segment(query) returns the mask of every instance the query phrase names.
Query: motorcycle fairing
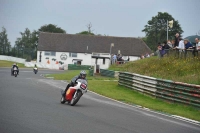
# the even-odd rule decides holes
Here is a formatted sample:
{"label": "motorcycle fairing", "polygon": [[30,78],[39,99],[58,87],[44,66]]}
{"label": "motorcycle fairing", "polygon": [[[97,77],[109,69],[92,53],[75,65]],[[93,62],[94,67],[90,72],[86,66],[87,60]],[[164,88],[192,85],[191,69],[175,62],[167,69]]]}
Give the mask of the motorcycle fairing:
{"label": "motorcycle fairing", "polygon": [[68,101],[71,101],[76,90],[75,88],[69,88],[66,93],[66,97],[64,98]]}

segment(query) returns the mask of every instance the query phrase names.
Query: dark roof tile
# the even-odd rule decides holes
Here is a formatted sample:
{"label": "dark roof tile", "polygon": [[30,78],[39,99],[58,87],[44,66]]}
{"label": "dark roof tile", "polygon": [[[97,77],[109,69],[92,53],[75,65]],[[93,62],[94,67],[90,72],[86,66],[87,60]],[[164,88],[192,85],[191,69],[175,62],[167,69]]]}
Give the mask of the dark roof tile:
{"label": "dark roof tile", "polygon": [[[53,33],[49,33],[41,32],[39,36],[39,40],[38,49],[40,51],[48,51],[65,52],[86,53],[98,52],[101,53],[110,53],[110,47],[111,43],[114,43],[114,47],[112,47],[112,54],[114,53],[118,53],[118,50],[120,50],[121,54],[126,55],[139,56],[146,53],[150,53],[151,51],[147,45],[140,39],[139,38],[125,37],[120,37],[102,36],[82,35],[77,34],[73,34]],[[88,51],[87,49],[88,46]]]}

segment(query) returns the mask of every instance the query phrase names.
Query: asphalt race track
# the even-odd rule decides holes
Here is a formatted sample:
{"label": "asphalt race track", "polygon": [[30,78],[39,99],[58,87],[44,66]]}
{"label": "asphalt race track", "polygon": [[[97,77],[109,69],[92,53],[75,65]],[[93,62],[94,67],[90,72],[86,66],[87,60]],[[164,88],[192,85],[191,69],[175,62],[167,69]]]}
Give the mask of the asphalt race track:
{"label": "asphalt race track", "polygon": [[58,73],[64,72],[57,70],[39,70],[38,74],[33,73],[32,69],[21,69],[18,77],[11,76],[10,72],[10,68],[0,68],[0,133],[200,133],[200,125],[191,123],[181,120],[146,110],[126,105],[106,98],[95,94],[91,92],[86,93],[74,107],[67,104],[60,104],[60,89],[64,89],[66,86],[65,82],[50,79],[46,79],[39,75],[43,74]]}

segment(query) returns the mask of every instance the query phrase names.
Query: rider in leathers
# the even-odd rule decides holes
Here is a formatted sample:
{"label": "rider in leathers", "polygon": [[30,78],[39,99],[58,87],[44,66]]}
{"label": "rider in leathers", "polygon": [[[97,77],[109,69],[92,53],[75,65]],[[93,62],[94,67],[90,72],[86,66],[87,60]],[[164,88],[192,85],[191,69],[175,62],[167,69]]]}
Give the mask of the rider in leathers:
{"label": "rider in leathers", "polygon": [[80,74],[81,75],[78,75],[73,78],[72,79],[71,81],[67,86],[63,94],[63,98],[64,97],[66,93],[69,88],[70,87],[74,86],[77,80],[79,79],[83,79],[87,80],[86,77],[86,72],[85,71],[81,71]]}
{"label": "rider in leathers", "polygon": [[15,74],[13,73],[14,71],[13,70],[15,66],[17,69],[17,73],[19,76],[19,69],[17,63],[14,63],[11,69],[11,75]]}

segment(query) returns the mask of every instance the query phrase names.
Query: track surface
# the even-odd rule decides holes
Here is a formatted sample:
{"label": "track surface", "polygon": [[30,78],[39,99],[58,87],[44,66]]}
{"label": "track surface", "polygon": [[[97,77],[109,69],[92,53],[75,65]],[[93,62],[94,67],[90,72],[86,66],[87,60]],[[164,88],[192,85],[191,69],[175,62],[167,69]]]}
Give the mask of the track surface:
{"label": "track surface", "polygon": [[17,78],[10,75],[10,69],[6,68],[0,68],[0,132],[3,133],[56,133],[65,133],[63,132],[72,133],[143,133],[200,133],[200,126],[166,116],[129,106],[100,96],[90,92],[86,93],[74,107],[64,104],[65,105],[60,104],[60,89],[64,89],[66,85],[64,82],[55,80],[47,79],[40,76],[41,74],[60,73],[64,71],[48,70],[39,70],[39,73],[35,75],[31,69],[20,69],[20,72]]}

